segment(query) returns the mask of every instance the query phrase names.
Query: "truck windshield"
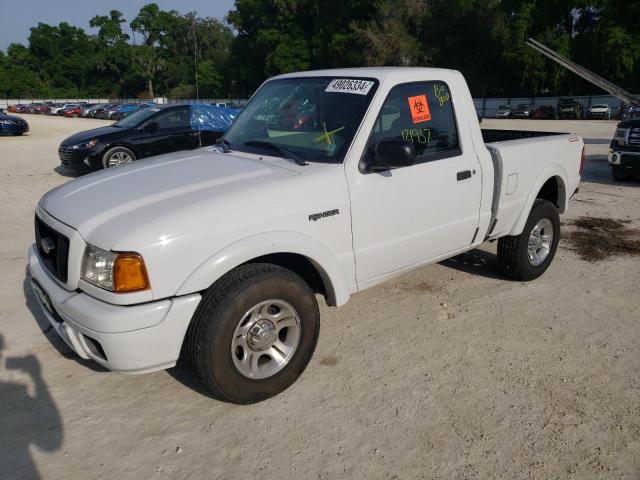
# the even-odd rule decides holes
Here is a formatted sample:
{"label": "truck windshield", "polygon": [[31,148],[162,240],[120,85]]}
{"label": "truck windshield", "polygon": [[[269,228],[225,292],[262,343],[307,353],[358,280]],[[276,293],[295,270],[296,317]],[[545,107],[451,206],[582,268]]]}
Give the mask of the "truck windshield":
{"label": "truck windshield", "polygon": [[378,85],[378,80],[366,78],[301,77],[268,81],[258,90],[224,136],[225,145],[234,150],[293,158],[299,161],[324,162],[338,163],[342,162],[367,109]]}

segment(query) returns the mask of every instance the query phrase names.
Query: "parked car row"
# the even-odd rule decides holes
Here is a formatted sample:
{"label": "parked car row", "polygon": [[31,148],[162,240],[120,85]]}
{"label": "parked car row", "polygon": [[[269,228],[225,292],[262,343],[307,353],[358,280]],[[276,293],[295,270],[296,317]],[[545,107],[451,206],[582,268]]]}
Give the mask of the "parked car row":
{"label": "parked car row", "polygon": [[583,118],[592,119],[612,119],[612,109],[610,105],[606,104],[594,104],[584,111],[579,100],[575,98],[564,98],[559,101],[557,108],[552,105],[543,105],[535,107],[530,104],[519,104],[515,107],[508,105],[500,105],[496,111],[495,118],[545,119],[579,119]]}
{"label": "parked car row", "polygon": [[70,118],[76,118],[80,117],[113,120],[119,120],[129,115],[142,108],[146,108],[151,105],[156,105],[152,102],[122,103],[123,102],[104,104],[99,104],[84,102],[70,103],[36,102],[38,103],[12,105],[7,108],[9,112],[19,113],[62,116]]}
{"label": "parked car row", "polygon": [[555,118],[555,110],[553,106],[549,105],[543,105],[538,107],[534,107],[530,104],[519,104],[515,108],[509,105],[503,105],[499,106],[495,116],[495,118],[514,118],[529,119],[533,118],[538,119],[542,119]]}

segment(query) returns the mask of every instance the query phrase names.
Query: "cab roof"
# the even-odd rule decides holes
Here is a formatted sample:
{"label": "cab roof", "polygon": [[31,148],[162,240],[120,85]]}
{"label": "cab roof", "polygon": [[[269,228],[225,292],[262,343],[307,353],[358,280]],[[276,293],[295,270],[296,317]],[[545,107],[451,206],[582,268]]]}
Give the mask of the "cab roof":
{"label": "cab roof", "polygon": [[352,68],[330,69],[294,72],[270,78],[269,80],[278,79],[320,76],[333,77],[343,77],[348,76],[370,78],[374,78],[382,81],[388,79],[406,82],[408,78],[426,78],[449,77],[461,74],[455,70],[437,68],[417,67],[360,67],[358,68]]}

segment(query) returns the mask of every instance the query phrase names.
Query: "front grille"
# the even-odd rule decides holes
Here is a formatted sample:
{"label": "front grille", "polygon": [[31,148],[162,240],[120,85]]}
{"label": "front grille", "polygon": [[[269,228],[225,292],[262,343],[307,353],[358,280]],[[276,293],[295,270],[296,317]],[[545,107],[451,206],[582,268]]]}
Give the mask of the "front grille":
{"label": "front grille", "polygon": [[640,145],[640,128],[632,128],[629,134],[628,144],[632,145]]}
{"label": "front grille", "polygon": [[66,147],[61,145],[58,150],[59,157],[61,161],[62,165],[69,166],[70,166],[74,163],[72,161],[73,155],[74,150],[70,147]]}
{"label": "front grille", "polygon": [[66,284],[68,271],[68,260],[69,242],[68,238],[57,232],[47,225],[36,215],[35,218],[35,237],[37,249],[42,262],[50,273],[57,279]]}

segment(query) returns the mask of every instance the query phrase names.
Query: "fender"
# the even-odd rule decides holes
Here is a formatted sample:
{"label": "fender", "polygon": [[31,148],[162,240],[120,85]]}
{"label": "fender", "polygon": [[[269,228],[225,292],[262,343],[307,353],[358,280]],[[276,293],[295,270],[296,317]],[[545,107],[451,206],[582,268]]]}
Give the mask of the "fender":
{"label": "fender", "polygon": [[523,230],[531,210],[539,192],[544,184],[551,178],[556,177],[559,179],[558,186],[558,193],[560,213],[566,212],[568,201],[568,196],[566,190],[568,176],[566,170],[559,164],[553,163],[544,168],[535,180],[522,209],[513,227],[509,233],[512,236],[521,234]]}
{"label": "fender", "polygon": [[294,231],[277,231],[262,233],[248,237],[233,243],[214,254],[204,261],[185,281],[176,292],[176,296],[183,295],[204,290],[225,274],[240,265],[261,256],[278,253],[289,253],[303,255],[314,264],[320,275],[327,291],[327,302],[331,305],[340,306],[346,303],[350,297],[350,290],[346,275],[337,256],[325,245],[314,237]]}

